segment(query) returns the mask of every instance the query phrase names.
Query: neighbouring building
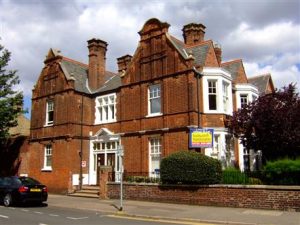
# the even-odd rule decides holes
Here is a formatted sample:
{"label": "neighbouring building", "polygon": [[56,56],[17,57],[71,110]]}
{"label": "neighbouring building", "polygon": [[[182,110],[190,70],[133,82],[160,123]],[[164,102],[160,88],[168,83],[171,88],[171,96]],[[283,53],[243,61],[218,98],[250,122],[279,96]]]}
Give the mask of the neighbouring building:
{"label": "neighbouring building", "polygon": [[[189,133],[192,128],[200,127],[214,130],[213,147],[200,150],[206,155],[220,159],[224,165],[237,164],[243,171],[245,153],[238,140],[234,139],[227,129],[227,122],[233,112],[245,104],[255,99],[268,88],[274,89],[271,76],[267,74],[268,79],[248,79],[241,59],[222,63],[222,48],[211,40],[205,40],[205,25],[193,23],[183,26],[183,42],[168,33],[169,24],[150,18],[139,32],[140,40],[133,56],[125,55],[117,59],[118,72],[106,71],[106,54],[108,43],[99,39],[88,40],[88,65],[63,56],[59,50],[50,49],[44,62],[44,66],[33,90],[31,120],[29,168],[24,173],[37,178],[49,186],[49,191],[65,193],[70,185],[78,185],[82,174],[82,184],[98,185],[100,165],[111,165],[115,173],[114,179],[118,182],[120,169],[117,154],[119,146],[124,146],[124,171],[129,172],[145,172],[152,176],[159,174],[160,159],[172,153],[181,150],[189,150]],[[267,81],[266,86],[261,85],[260,80]]]}
{"label": "neighbouring building", "polygon": [[[9,129],[10,138],[7,139],[5,143],[1,146],[0,157],[0,175],[4,176],[19,175],[21,171],[29,171],[30,167],[29,166],[29,162],[28,158],[30,153],[29,150],[28,138],[30,133],[30,120],[26,118],[23,114],[19,114],[17,118],[18,125]],[[20,174],[23,175],[28,175],[26,174]]]}

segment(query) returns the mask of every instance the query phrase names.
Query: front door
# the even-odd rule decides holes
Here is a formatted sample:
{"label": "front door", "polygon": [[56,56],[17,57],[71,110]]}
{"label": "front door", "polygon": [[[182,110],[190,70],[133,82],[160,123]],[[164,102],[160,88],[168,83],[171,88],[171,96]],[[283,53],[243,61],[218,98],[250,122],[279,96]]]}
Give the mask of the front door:
{"label": "front door", "polygon": [[100,174],[100,166],[106,165],[105,164],[105,155],[103,154],[97,154],[97,177],[96,182],[97,186],[99,184]]}

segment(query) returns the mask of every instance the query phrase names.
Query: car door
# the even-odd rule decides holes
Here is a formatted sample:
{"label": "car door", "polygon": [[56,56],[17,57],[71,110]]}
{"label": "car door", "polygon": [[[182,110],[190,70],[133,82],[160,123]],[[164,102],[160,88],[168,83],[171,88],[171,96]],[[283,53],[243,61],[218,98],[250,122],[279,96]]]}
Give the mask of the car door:
{"label": "car door", "polygon": [[3,177],[0,177],[0,200],[2,201],[4,193]]}

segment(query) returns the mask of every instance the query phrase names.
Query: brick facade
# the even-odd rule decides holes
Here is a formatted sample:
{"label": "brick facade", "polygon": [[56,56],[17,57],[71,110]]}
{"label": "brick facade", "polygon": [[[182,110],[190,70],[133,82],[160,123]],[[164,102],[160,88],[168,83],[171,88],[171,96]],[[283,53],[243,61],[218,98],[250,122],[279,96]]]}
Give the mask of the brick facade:
{"label": "brick facade", "polygon": [[[78,185],[78,175],[82,169],[85,184],[97,184],[100,164],[108,165],[112,163],[117,171],[116,144],[124,146],[124,169],[129,172],[148,172],[150,167],[150,153],[149,140],[154,137],[159,137],[160,159],[176,151],[189,149],[189,128],[198,126],[198,119],[202,128],[214,128],[219,139],[219,158],[225,157],[225,140],[228,133],[226,122],[234,110],[236,100],[234,86],[235,82],[244,82],[248,85],[246,75],[243,69],[241,60],[224,66],[221,62],[221,49],[210,40],[205,40],[204,33],[205,26],[198,24],[189,24],[184,31],[185,42],[181,41],[168,33],[169,24],[161,22],[157,19],[149,19],[139,32],[140,41],[133,56],[127,55],[118,58],[118,73],[109,72],[105,69],[107,42],[97,39],[88,40],[89,61],[87,65],[65,57],[58,50],[50,49],[46,59],[44,67],[33,90],[32,102],[30,144],[30,162],[33,166],[22,172],[35,177],[48,185],[50,191],[63,193],[67,192],[71,180],[74,185]],[[154,85],[159,85],[160,113],[153,115],[149,114],[149,88]],[[218,96],[217,101],[218,109],[208,112],[205,105],[208,100],[208,84],[210,80],[217,83]],[[225,82],[229,86],[227,103],[222,103],[222,86]],[[241,165],[240,156],[243,152],[237,147],[231,149],[237,157],[230,159]],[[49,115],[47,105],[50,100],[54,105],[53,114]],[[51,163],[45,155],[47,145],[51,147]],[[198,87],[195,72],[202,73]],[[231,109],[224,113],[222,104],[228,104]],[[46,123],[47,115],[54,119],[50,124]],[[43,168],[47,164],[51,164],[51,167]]]}

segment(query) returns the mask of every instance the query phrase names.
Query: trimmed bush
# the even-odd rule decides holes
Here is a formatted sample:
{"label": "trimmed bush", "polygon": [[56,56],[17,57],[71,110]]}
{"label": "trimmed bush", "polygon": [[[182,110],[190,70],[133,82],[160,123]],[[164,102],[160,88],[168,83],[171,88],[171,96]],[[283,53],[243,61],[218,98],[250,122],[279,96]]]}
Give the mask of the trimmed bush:
{"label": "trimmed bush", "polygon": [[275,185],[300,185],[300,159],[295,160],[283,159],[284,160],[280,160],[272,162],[267,162],[267,163],[263,169],[262,173],[263,172],[265,183]]}
{"label": "trimmed bush", "polygon": [[220,161],[196,152],[186,151],[181,151],[174,153],[163,159],[162,158],[160,169],[161,181],[165,184],[213,184],[220,183],[222,178],[222,169]]}

